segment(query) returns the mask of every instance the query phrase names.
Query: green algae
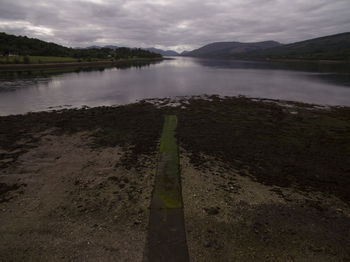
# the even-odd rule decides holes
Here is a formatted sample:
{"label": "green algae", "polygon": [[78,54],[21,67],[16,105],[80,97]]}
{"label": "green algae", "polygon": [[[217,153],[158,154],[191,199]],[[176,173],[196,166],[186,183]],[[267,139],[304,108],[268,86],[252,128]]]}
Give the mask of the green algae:
{"label": "green algae", "polygon": [[158,180],[155,189],[155,195],[160,198],[163,204],[167,208],[182,208],[181,191],[179,173],[179,164],[178,147],[176,137],[177,117],[174,115],[165,115],[164,120],[164,124],[160,142],[160,161],[158,169]]}

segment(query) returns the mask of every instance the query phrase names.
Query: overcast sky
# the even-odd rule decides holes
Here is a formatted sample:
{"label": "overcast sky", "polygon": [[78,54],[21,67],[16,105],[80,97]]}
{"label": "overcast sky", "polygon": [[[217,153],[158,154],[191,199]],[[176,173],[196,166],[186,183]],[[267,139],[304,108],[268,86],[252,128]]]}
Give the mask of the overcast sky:
{"label": "overcast sky", "polygon": [[284,43],[289,43],[316,37],[350,31],[350,0],[44,0],[0,0],[0,30],[9,34],[24,35],[73,47],[111,44],[120,46],[139,47],[155,47],[179,51],[190,50],[211,42],[222,41],[238,41],[247,42],[267,40],[275,40]]}

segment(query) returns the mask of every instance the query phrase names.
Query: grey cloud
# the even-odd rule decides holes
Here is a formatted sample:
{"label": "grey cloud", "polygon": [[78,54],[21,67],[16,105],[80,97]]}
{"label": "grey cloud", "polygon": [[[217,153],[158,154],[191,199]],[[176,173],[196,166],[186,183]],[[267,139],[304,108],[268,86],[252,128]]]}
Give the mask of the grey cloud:
{"label": "grey cloud", "polygon": [[348,13],[350,9],[350,0],[245,0],[149,0],[48,0],[44,1],[18,0],[0,0],[0,31],[17,34],[26,35],[70,46],[84,46],[96,44],[110,44],[130,46],[174,48],[180,51],[186,48],[195,48],[207,43],[215,41],[250,41],[273,40],[280,41],[284,43],[293,42],[319,36],[349,31],[350,27],[350,19]]}

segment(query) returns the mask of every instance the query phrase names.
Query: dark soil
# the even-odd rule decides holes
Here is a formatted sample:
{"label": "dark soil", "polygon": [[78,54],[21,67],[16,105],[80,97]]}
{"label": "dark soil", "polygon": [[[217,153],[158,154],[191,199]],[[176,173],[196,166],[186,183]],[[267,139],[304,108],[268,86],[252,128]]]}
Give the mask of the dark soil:
{"label": "dark soil", "polygon": [[256,180],[267,185],[273,185],[285,187],[294,186],[299,189],[307,191],[313,190],[334,194],[348,203],[350,203],[350,108],[342,107],[333,107],[329,109],[319,109],[311,105],[290,102],[287,108],[271,101],[254,100],[243,97],[222,99],[214,96],[208,99],[190,99],[188,104],[182,103],[187,109],[170,109],[177,112],[179,117],[178,134],[181,146],[192,154],[189,159],[200,168],[209,168],[211,164],[201,158],[201,153],[211,156],[221,160],[239,170],[243,176],[247,171],[254,176]]}
{"label": "dark soil", "polygon": [[53,129],[55,135],[75,133],[81,131],[94,131],[94,143],[90,146],[97,147],[111,147],[119,145],[128,148],[130,153],[125,156],[122,160],[122,164],[127,168],[135,167],[138,163],[138,157],[142,154],[146,155],[157,151],[157,142],[160,136],[161,128],[163,123],[161,112],[151,105],[144,103],[126,105],[125,106],[115,107],[103,107],[80,109],[72,109],[49,112],[29,113],[25,115],[16,115],[0,117],[0,147],[11,153],[0,153],[0,168],[7,166],[13,162],[23,153],[33,145],[34,147],[39,138],[37,134],[49,129]]}
{"label": "dark soil", "polygon": [[[17,159],[19,155],[26,152],[39,139],[35,134],[54,127],[55,134],[72,133],[88,130],[95,130],[93,147],[122,145],[129,148],[130,152],[121,162],[128,168],[135,166],[139,155],[155,152],[162,125],[162,114],[167,113],[175,113],[179,116],[178,135],[181,146],[191,153],[191,161],[199,167],[206,168],[211,165],[201,158],[201,152],[214,157],[232,165],[244,175],[248,171],[261,183],[287,187],[292,185],[305,191],[314,190],[333,194],[348,202],[350,201],[350,124],[350,108],[334,107],[326,110],[314,109],[312,105],[297,103],[288,103],[295,108],[285,107],[272,102],[256,101],[243,97],[222,99],[214,96],[209,99],[190,99],[188,104],[180,101],[187,109],[165,107],[160,109],[146,102],[117,107],[102,107],[87,109],[75,109],[0,117],[0,147],[12,152],[0,155],[0,167],[5,167]],[[21,145],[18,141],[25,141],[25,145]],[[290,111],[297,112],[292,115]]]}
{"label": "dark soil", "polygon": [[22,186],[28,186],[25,184],[13,184],[9,185],[5,183],[0,183],[0,203],[9,201],[12,197],[7,194],[8,193],[12,191],[16,191],[17,190]]}
{"label": "dark soil", "polygon": [[[168,99],[158,100],[158,107],[145,101],[124,106],[75,109],[0,117],[0,169],[3,173],[0,185],[0,202],[2,206],[2,231],[7,234],[3,242],[9,258],[15,254],[24,254],[34,246],[42,249],[33,255],[41,255],[43,250],[50,250],[46,244],[61,256],[68,250],[73,254],[83,248],[70,249],[70,231],[75,229],[75,246],[84,247],[84,254],[99,256],[96,252],[80,241],[88,236],[100,237],[101,251],[107,237],[111,236],[107,253],[123,254],[127,247],[134,247],[135,239],[130,239],[116,245],[121,250],[116,253],[113,246],[120,239],[126,239],[134,228],[146,228],[147,207],[154,169],[146,166],[155,164],[164,114],[175,114],[179,117],[177,134],[180,146],[189,158],[190,166],[183,165],[181,172],[185,179],[182,184],[186,194],[185,204],[187,235],[192,242],[192,249],[206,256],[198,257],[198,261],[232,261],[232,255],[240,261],[270,261],[303,261],[312,255],[316,261],[347,261],[349,257],[349,210],[347,206],[350,202],[350,108],[334,107],[322,109],[316,106],[299,103],[265,100],[256,100],[240,97],[223,99],[214,96],[205,98],[193,98],[178,101],[180,106],[170,108]],[[59,249],[51,237],[56,235],[63,240]],[[27,239],[38,239],[32,232],[38,232],[41,243],[33,243]],[[105,224],[107,229],[100,235],[93,233]],[[142,252],[143,241],[139,241],[138,250]],[[80,140],[74,144],[75,133]],[[7,245],[14,245],[15,249],[8,249]],[[120,238],[120,231],[125,233],[124,238]],[[319,254],[325,260],[317,260]],[[17,231],[8,230],[13,226]],[[67,256],[66,261],[74,260]],[[317,190],[324,194],[313,193]],[[253,201],[258,196],[260,201]]]}

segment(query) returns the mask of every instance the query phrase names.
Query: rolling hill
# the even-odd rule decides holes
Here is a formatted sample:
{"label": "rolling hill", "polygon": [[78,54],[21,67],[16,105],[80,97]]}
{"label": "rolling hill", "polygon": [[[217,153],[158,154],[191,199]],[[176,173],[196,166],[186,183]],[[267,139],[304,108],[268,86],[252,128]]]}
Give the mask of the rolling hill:
{"label": "rolling hill", "polygon": [[279,60],[283,59],[290,60],[350,60],[350,32],[344,33],[317,38],[283,45],[274,41],[269,41],[254,43],[226,42],[218,42],[209,44],[185,54],[183,56],[204,57],[217,57],[243,59],[260,60],[268,60],[275,59]]}
{"label": "rolling hill", "polygon": [[231,54],[226,55],[234,58],[255,59],[289,59],[312,60],[350,60],[350,33],[343,33],[334,35],[317,38],[276,47],[264,50],[255,51],[247,53],[230,55]]}
{"label": "rolling hill", "polygon": [[200,48],[186,53],[185,56],[204,57],[209,57],[228,56],[233,55],[239,53],[244,53],[278,46],[282,45],[280,43],[273,41],[266,41],[262,42],[251,43],[231,42],[217,42],[206,45]]}

